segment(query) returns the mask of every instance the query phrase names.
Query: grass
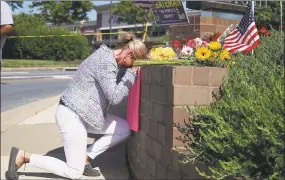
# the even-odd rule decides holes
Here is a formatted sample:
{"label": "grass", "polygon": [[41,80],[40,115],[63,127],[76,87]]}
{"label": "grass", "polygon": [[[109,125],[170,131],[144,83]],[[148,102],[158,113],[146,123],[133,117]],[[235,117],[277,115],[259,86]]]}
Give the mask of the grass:
{"label": "grass", "polygon": [[75,61],[63,61],[45,60],[33,60],[15,59],[3,59],[2,66],[3,67],[15,68],[24,67],[77,67],[82,61],[79,60]]}

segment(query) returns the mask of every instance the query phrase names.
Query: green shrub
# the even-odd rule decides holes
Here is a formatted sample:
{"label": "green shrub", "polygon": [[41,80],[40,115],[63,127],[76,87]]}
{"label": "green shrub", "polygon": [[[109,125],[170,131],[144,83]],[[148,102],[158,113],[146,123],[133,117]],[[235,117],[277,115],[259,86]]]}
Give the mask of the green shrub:
{"label": "green shrub", "polygon": [[219,93],[215,95],[215,101],[209,106],[197,106],[192,109],[188,108],[191,119],[191,123],[187,121],[185,126],[180,125],[176,125],[185,136],[182,140],[188,141],[189,154],[182,163],[187,163],[197,161],[209,164],[210,174],[198,170],[201,175],[209,178],[218,179],[238,177],[242,177],[246,179],[285,179],[284,144],[285,137],[284,132],[284,117],[285,113],[284,108],[284,47],[282,38],[285,34],[273,31],[271,36],[262,37],[262,43],[254,52],[254,56],[238,55],[235,60],[236,64],[229,68],[228,77],[220,89]]}
{"label": "green shrub", "polygon": [[[61,60],[74,60],[78,59],[81,60],[85,58],[90,54],[91,50],[88,46],[88,41],[86,37],[78,35],[79,36],[69,36],[61,37],[57,36],[53,37],[41,37],[7,39],[3,52],[3,58],[12,59],[38,59]],[[14,17],[15,25],[15,31],[10,35],[17,36],[38,36],[53,35],[70,34],[68,30],[61,28],[53,27],[49,27],[45,25],[45,23],[41,17],[34,15],[20,14]]]}

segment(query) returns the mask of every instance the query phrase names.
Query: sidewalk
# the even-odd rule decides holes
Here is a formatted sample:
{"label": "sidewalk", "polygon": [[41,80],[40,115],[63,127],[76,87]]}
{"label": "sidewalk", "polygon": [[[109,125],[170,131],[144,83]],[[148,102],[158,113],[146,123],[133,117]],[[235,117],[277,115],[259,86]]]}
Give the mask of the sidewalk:
{"label": "sidewalk", "polygon": [[[8,129],[1,134],[1,179],[5,179],[5,173],[7,170],[9,158],[10,148],[14,146],[24,149],[32,153],[41,154],[46,154],[60,159],[65,160],[61,137],[55,123],[55,113],[57,104],[55,104],[31,117],[27,118],[19,124]],[[125,152],[126,143],[122,143],[98,156],[96,159],[91,162],[92,166],[100,170],[102,175],[99,177],[82,177],[82,179],[98,179],[102,180],[107,179],[128,179],[129,175],[126,163]],[[44,171],[30,166],[27,164],[25,170],[23,166],[19,171],[20,179],[64,179]],[[113,113],[124,116],[125,105],[121,105],[114,108]],[[94,140],[94,138],[88,138],[88,144],[91,144]]]}

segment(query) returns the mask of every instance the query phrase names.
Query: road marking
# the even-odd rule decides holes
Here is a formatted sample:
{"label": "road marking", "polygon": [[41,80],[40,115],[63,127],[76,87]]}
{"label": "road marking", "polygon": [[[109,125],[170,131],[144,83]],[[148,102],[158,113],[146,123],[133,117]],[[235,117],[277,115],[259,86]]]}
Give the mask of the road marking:
{"label": "road marking", "polygon": [[1,72],[1,74],[26,74],[30,72],[14,72],[10,71],[12,72]]}

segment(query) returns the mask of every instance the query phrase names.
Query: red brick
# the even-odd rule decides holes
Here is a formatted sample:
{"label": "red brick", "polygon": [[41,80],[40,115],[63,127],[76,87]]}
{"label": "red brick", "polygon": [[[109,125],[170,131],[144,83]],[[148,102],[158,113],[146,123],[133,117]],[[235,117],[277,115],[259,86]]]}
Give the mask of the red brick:
{"label": "red brick", "polygon": [[157,161],[161,161],[162,157],[162,144],[159,144],[157,141],[153,140],[152,142],[153,154],[156,160]]}
{"label": "red brick", "polygon": [[208,86],[209,84],[210,78],[209,80],[210,76],[210,68],[208,67],[193,67],[193,84],[195,85],[199,85]]}
{"label": "red brick", "polygon": [[173,66],[161,66],[161,84],[165,85],[163,86],[171,87],[173,79],[173,71],[172,73]]}
{"label": "red brick", "polygon": [[140,117],[140,131],[144,131],[144,132],[148,133],[149,129],[149,120],[146,116],[141,114]]}
{"label": "red brick", "polygon": [[178,132],[177,128],[173,128],[173,147],[184,147],[185,145],[185,144],[181,142],[181,141],[176,138],[180,137],[183,138],[183,134],[179,131]]}
{"label": "red brick", "polygon": [[156,175],[157,169],[157,165],[156,167],[157,163],[156,162],[151,156],[147,156],[147,161],[148,159],[147,163],[148,161],[148,166],[147,167],[150,172],[151,175],[154,176]]}
{"label": "red brick", "polygon": [[147,100],[143,100],[143,98],[140,103],[140,113],[150,118],[154,117],[153,116],[153,103]]}
{"label": "red brick", "polygon": [[136,143],[141,142],[139,143],[140,145],[140,149],[145,149],[146,145],[146,141],[147,137],[146,132],[142,131],[139,131],[138,133],[140,136],[139,141]]}
{"label": "red brick", "polygon": [[156,85],[151,85],[150,88],[150,98],[155,101],[166,102],[167,102],[167,90],[164,86]]}
{"label": "red brick", "polygon": [[225,68],[219,68],[213,67],[211,68],[210,77],[210,85],[214,86],[218,86],[222,85],[223,80],[224,76],[226,79],[227,75],[227,69]]}
{"label": "red brick", "polygon": [[158,124],[155,122],[151,120],[149,122],[149,132],[148,133],[150,137],[154,139],[158,139]]}
{"label": "red brick", "polygon": [[152,154],[152,148],[153,150],[152,143],[152,139],[148,136],[146,136],[145,142],[146,146],[145,149],[148,154]]}
{"label": "red brick", "polygon": [[171,169],[177,172],[179,172],[181,170],[179,160],[180,160],[180,156],[179,152],[174,149],[172,149],[171,156],[172,157],[171,164]]}
{"label": "red brick", "polygon": [[150,82],[151,80],[151,75],[150,66],[142,66],[141,73],[141,80],[146,82]]}
{"label": "red brick", "polygon": [[164,110],[164,106],[160,104],[156,103],[154,103],[154,109],[153,116],[153,120],[158,122],[162,123],[163,119]]}
{"label": "red brick", "polygon": [[184,108],[180,107],[173,107],[173,123],[177,123],[181,125],[184,125],[186,120],[187,123],[189,118],[189,113],[187,112],[186,111]]}
{"label": "red brick", "polygon": [[159,163],[157,163],[157,174],[156,179],[166,179],[167,175],[167,168],[163,165]]}
{"label": "red brick", "polygon": [[174,66],[173,73],[174,78],[173,81],[175,85],[191,85],[192,83],[191,84],[192,74],[193,68],[190,66],[176,66],[175,68]]}
{"label": "red brick", "polygon": [[166,135],[167,131],[166,133],[166,127],[164,125],[158,124],[158,139],[161,144],[165,145],[166,143]]}
{"label": "red brick", "polygon": [[168,170],[167,173],[167,178],[165,179],[177,180],[181,180],[182,178],[183,177],[181,172],[176,172]]}
{"label": "red brick", "polygon": [[154,83],[161,82],[161,77],[162,79],[161,74],[161,66],[151,66],[150,71],[151,69],[151,74],[150,72],[151,76],[151,82]]}
{"label": "red brick", "polygon": [[150,84],[146,83],[141,83],[141,97],[144,97],[146,99],[150,99]]}
{"label": "red brick", "polygon": [[174,105],[196,105],[194,104],[203,105],[208,105],[209,103],[209,98],[210,88],[208,87],[194,86],[190,86],[192,87],[175,87],[174,90]]}
{"label": "red brick", "polygon": [[165,106],[164,108],[163,119],[162,123],[163,125],[167,125],[171,124],[172,126],[173,122],[173,115],[172,106]]}
{"label": "red brick", "polygon": [[171,154],[172,144],[171,146],[169,145],[164,145],[166,146],[162,146],[162,156],[163,158],[161,162],[163,165],[167,165],[171,164]]}

